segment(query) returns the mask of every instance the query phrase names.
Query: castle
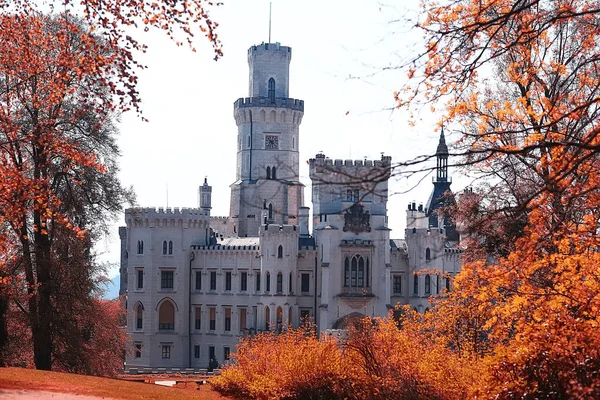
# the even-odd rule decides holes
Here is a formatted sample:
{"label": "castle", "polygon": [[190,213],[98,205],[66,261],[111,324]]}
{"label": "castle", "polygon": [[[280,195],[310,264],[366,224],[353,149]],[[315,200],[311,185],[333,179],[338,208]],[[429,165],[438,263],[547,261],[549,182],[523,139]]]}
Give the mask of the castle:
{"label": "castle", "polygon": [[[438,215],[451,182],[448,173],[448,152],[442,131],[437,150],[437,165],[432,194],[425,206],[412,203],[408,206],[405,239],[391,239],[387,213],[388,180],[392,171],[391,157],[382,156],[380,160],[333,160],[320,153],[308,161],[312,184],[312,233],[309,228],[310,209],[304,205],[304,186],[299,179],[299,128],[304,114],[304,101],[289,97],[289,67],[293,50],[278,43],[264,43],[248,49],[249,72],[249,97],[234,101],[234,116],[238,128],[236,178],[231,187],[230,216],[211,217],[211,188],[206,179],[199,189],[199,207],[178,209],[131,208],[125,211],[126,226],[119,229],[121,241],[121,294],[127,294],[127,325],[132,347],[126,357],[128,367],[206,368],[211,360],[221,363],[228,359],[240,337],[261,331],[299,325],[307,318],[312,318],[320,331],[344,328],[352,318],[366,316],[386,316],[394,304],[408,304],[424,313],[429,305],[428,297],[450,287],[448,278],[459,271],[458,235],[450,220]],[[422,270],[439,270],[441,274],[415,274]]]}

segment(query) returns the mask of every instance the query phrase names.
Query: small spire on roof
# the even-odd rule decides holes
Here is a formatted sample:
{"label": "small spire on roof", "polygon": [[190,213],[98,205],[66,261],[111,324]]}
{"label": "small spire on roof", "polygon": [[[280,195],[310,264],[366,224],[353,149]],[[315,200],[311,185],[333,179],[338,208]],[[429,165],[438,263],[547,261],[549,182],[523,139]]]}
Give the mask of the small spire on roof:
{"label": "small spire on roof", "polygon": [[438,155],[448,155],[448,148],[445,141],[444,128],[442,124],[441,130],[440,137],[436,153]]}

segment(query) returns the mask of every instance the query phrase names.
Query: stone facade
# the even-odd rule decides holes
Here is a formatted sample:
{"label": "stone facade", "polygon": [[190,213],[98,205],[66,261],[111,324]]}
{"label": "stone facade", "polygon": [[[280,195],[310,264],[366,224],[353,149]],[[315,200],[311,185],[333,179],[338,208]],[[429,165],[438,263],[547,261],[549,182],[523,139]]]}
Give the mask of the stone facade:
{"label": "stone facade", "polygon": [[[299,181],[299,128],[304,110],[304,101],[289,98],[289,65],[292,50],[288,47],[265,43],[249,48],[248,57],[250,69],[249,96],[234,102],[234,115],[238,130],[238,158],[235,182],[231,186],[231,209],[228,217],[210,216],[212,188],[205,179],[198,192],[198,209],[127,209],[125,215],[126,227],[120,228],[122,289],[127,295],[127,324],[132,346],[127,355],[127,366],[156,368],[177,367],[207,368],[212,359],[221,364],[234,349],[240,337],[261,331],[299,325],[307,318],[312,318],[320,331],[344,328],[351,319],[362,316],[385,316],[395,304],[409,304],[420,312],[426,312],[430,297],[449,285],[447,278],[460,271],[459,256],[454,228],[447,220],[434,218],[444,202],[437,199],[440,188],[450,189],[446,160],[440,161],[429,208],[412,203],[408,206],[405,239],[391,239],[387,213],[388,181],[391,171],[391,158],[383,156],[380,160],[333,160],[320,153],[310,160],[310,176],[312,183],[312,235],[309,229],[310,209],[304,205],[304,187]],[[443,133],[438,148],[438,159],[448,158],[443,151]],[[440,270],[440,275],[420,275],[419,270]]]}

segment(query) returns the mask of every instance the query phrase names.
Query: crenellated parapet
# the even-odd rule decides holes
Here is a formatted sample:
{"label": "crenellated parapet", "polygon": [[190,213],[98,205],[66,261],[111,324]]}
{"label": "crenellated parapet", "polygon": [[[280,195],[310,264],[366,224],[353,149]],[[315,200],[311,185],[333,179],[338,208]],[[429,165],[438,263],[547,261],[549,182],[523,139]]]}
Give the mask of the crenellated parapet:
{"label": "crenellated parapet", "polygon": [[292,234],[299,235],[299,227],[296,225],[287,224],[283,225],[269,224],[264,224],[259,227],[259,235],[264,237],[273,236],[284,234]]}
{"label": "crenellated parapet", "polygon": [[147,207],[141,208],[130,208],[125,210],[125,219],[129,227],[179,227],[204,229],[209,226],[210,217],[205,210],[198,208],[163,208]]}
{"label": "crenellated parapet", "polygon": [[316,180],[322,180],[325,182],[338,183],[385,182],[389,179],[392,169],[390,156],[382,156],[380,160],[352,160],[348,159],[344,160],[327,158],[324,154],[320,153],[316,157],[309,160],[309,170],[311,179]]}
{"label": "crenellated parapet", "polygon": [[240,108],[256,107],[275,108],[285,108],[304,112],[304,101],[302,100],[290,98],[275,98],[272,100],[266,97],[248,97],[237,99],[234,103],[234,113]]}

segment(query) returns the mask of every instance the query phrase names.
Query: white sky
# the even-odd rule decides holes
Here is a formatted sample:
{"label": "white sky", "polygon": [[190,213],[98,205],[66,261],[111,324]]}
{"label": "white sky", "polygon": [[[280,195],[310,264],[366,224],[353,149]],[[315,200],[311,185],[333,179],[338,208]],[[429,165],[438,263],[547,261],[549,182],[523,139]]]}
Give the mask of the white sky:
{"label": "white sky", "polygon": [[[312,208],[307,160],[322,150],[330,158],[379,159],[382,151],[396,162],[435,152],[439,135],[434,129],[435,117],[425,111],[419,116],[423,120],[413,128],[409,127],[406,113],[391,110],[394,105],[393,92],[401,87],[407,77],[403,71],[382,70],[414,55],[420,48],[421,33],[393,20],[417,16],[407,8],[415,8],[419,0],[390,0],[385,6],[375,0],[274,0],[271,41],[292,47],[290,78],[290,97],[305,100],[305,111],[299,139],[301,180],[306,184],[305,203]],[[218,32],[224,46],[224,58],[214,62],[212,50],[205,38],[198,38],[194,54],[185,46],[177,48],[162,32],[141,33],[136,36],[150,47],[139,59],[149,67],[140,73],[139,87],[144,115],[150,122],[143,122],[133,113],[123,114],[121,126],[121,178],[124,185],[133,185],[139,206],[166,206],[168,184],[168,206],[173,207],[197,207],[197,188],[206,176],[213,187],[212,215],[227,215],[229,211],[229,185],[234,182],[237,128],[233,116],[233,104],[236,99],[248,96],[248,75],[247,50],[252,45],[268,41],[269,0],[225,0],[225,4],[213,10],[211,18],[220,24]],[[389,223],[393,238],[404,238],[405,212],[409,201],[426,202],[432,189],[431,178],[427,177],[416,189],[407,194],[391,195],[388,204]],[[103,260],[116,264],[109,275],[116,275],[120,256],[117,226],[124,225],[122,216],[114,227],[112,236],[97,246]],[[390,193],[404,191],[417,181],[391,179]],[[463,187],[455,179],[454,192]]]}

